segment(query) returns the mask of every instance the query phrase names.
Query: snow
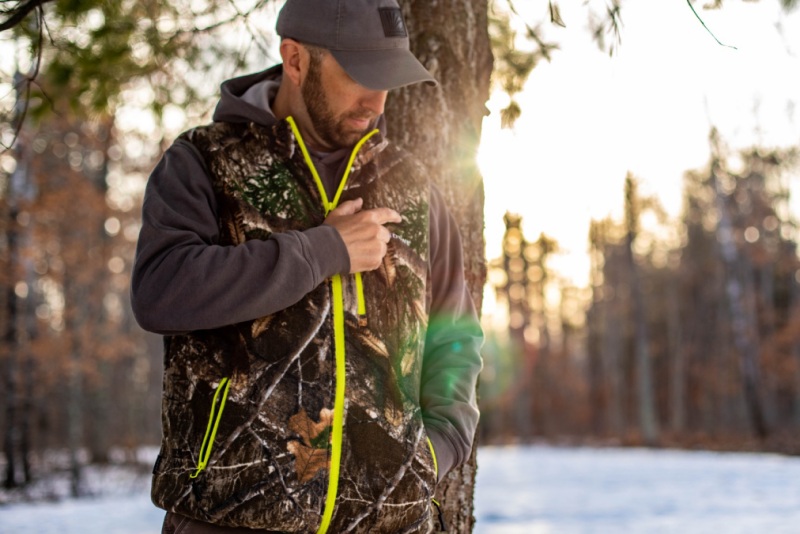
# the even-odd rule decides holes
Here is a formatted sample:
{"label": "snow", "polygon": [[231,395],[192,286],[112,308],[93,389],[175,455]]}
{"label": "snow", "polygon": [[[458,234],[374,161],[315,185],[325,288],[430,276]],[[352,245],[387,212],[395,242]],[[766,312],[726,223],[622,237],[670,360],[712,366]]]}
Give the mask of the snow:
{"label": "snow", "polygon": [[130,495],[91,499],[71,500],[55,503],[12,505],[0,508],[0,534],[13,534],[30,532],[40,534],[157,534],[160,530],[164,512],[154,507],[147,493],[138,492]]}
{"label": "snow", "polygon": [[679,533],[688,534],[723,532],[730,534],[759,532],[775,534],[800,532],[800,459],[774,455],[627,449],[560,448],[536,446],[530,447],[480,449],[475,501],[476,533],[507,534]]}
{"label": "snow", "polygon": [[[478,453],[478,469],[475,506],[476,534],[544,534],[669,533],[692,534],[723,532],[727,534],[766,532],[773,534],[800,532],[800,458],[761,454],[741,454],[640,449],[561,448],[541,445],[520,447],[482,447]],[[126,492],[115,490],[111,496],[37,504],[13,504],[0,507],[0,534],[31,532],[42,534],[151,534],[159,532],[164,513],[151,504],[146,484],[131,484]]]}

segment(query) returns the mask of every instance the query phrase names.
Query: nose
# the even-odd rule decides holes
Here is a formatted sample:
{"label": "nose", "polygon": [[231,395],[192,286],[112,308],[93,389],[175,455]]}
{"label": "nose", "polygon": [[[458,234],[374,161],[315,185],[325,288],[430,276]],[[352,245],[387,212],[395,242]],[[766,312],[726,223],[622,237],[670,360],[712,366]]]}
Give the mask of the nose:
{"label": "nose", "polygon": [[379,115],[383,113],[388,91],[382,90],[383,91],[366,89],[360,100],[361,107],[369,110],[377,115]]}

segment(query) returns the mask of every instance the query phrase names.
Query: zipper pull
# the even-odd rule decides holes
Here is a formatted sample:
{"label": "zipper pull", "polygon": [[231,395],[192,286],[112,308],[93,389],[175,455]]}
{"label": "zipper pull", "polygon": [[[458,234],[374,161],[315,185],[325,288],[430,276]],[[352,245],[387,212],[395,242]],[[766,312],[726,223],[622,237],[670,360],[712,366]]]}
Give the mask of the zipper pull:
{"label": "zipper pull", "polygon": [[357,303],[358,325],[361,327],[366,327],[368,322],[367,321],[365,300],[364,297],[362,277],[360,272],[354,274],[357,294]]}

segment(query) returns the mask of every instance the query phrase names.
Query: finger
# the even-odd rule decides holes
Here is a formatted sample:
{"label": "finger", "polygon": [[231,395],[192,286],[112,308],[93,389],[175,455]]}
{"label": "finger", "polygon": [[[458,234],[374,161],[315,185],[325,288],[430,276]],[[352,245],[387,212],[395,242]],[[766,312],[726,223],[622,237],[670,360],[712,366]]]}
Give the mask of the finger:
{"label": "finger", "polygon": [[381,242],[386,243],[390,242],[393,233],[386,228],[382,226],[381,226],[378,234],[378,238]]}
{"label": "finger", "polygon": [[398,223],[402,222],[402,218],[399,213],[392,209],[388,208],[374,208],[371,210],[375,222],[379,224],[394,223]]}
{"label": "finger", "polygon": [[363,198],[355,198],[357,199],[345,201],[338,205],[335,209],[331,211],[329,215],[333,214],[341,216],[344,215],[351,215],[357,213],[361,208],[363,204]]}

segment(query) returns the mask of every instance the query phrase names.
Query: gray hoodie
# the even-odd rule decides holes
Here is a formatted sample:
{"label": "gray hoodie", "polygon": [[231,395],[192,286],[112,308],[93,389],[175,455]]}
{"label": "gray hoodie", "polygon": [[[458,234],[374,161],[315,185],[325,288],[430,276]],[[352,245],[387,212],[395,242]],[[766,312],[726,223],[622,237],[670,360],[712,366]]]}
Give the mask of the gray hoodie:
{"label": "gray hoodie", "polygon": [[[218,246],[217,203],[207,171],[197,150],[189,142],[178,140],[165,153],[148,180],[142,212],[142,225],[132,277],[131,292],[133,313],[143,329],[166,335],[216,328],[269,315],[295,303],[330,276],[349,273],[350,263],[346,247],[337,230],[326,224],[303,231],[278,232],[265,241],[254,240],[235,247]],[[461,336],[458,343],[447,343],[450,329],[441,325],[428,331],[427,344],[438,348],[458,345],[450,354],[436,354],[436,365],[423,365],[421,400],[425,424],[437,457],[440,479],[453,467],[469,459],[478,416],[474,389],[481,366],[479,351],[482,338],[476,312],[464,282],[461,240],[454,220],[448,212],[439,191],[432,187],[430,206],[430,254],[431,290],[428,303],[432,316],[450,317]],[[283,73],[279,65],[268,70],[226,81],[213,118],[215,122],[255,122],[269,127],[277,120],[269,107]],[[341,179],[350,149],[311,154],[330,197]],[[449,373],[442,365],[458,367],[459,373]],[[456,374],[463,378],[456,383],[446,379]],[[377,127],[383,131],[386,123],[381,116]],[[464,332],[470,332],[469,342],[464,343]]]}

